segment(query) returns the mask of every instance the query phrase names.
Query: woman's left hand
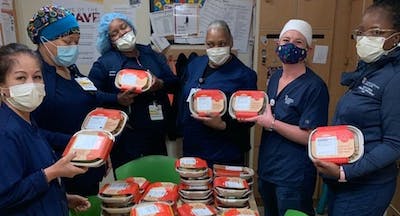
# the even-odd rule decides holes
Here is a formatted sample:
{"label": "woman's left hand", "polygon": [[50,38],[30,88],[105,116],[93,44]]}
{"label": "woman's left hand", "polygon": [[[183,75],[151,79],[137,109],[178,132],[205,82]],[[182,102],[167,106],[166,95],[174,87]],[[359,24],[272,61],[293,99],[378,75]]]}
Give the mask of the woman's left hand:
{"label": "woman's left hand", "polygon": [[226,129],[226,125],[225,121],[223,121],[219,115],[215,114],[210,114],[205,117],[201,117],[196,115],[192,115],[192,117],[203,122],[203,124],[214,129],[220,130],[224,130]]}
{"label": "woman's left hand", "polygon": [[163,80],[162,80],[158,78],[154,75],[153,76],[152,85],[149,90],[150,91],[156,91],[162,88],[163,88],[164,83]]}
{"label": "woman's left hand", "polygon": [[67,194],[68,207],[73,210],[77,212],[85,211],[89,209],[91,205],[87,198],[77,195]]}
{"label": "woman's left hand", "polygon": [[321,160],[314,159],[313,162],[318,172],[328,176],[330,176],[336,179],[339,179],[340,175],[340,168],[337,164],[330,162],[321,161]]}

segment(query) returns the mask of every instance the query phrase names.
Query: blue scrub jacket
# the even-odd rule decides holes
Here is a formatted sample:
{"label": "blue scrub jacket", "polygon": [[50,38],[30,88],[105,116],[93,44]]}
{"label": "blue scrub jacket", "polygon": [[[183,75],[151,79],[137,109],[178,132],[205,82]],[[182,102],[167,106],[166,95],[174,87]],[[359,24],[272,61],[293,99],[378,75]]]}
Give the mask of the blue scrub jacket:
{"label": "blue scrub jacket", "polygon": [[48,183],[42,170],[53,164],[57,159],[48,142],[66,143],[70,137],[46,132],[38,128],[33,121],[31,125],[10,109],[5,103],[0,104],[0,166],[1,170],[0,175],[0,215],[14,216],[15,215],[44,215],[42,216],[68,215],[67,201],[63,187],[56,179]]}

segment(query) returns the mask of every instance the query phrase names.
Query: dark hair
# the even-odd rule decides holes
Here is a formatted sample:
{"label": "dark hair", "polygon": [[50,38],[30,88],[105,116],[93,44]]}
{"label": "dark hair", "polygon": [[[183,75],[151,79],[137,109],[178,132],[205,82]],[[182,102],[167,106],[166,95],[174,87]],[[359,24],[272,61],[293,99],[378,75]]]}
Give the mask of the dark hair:
{"label": "dark hair", "polygon": [[5,83],[5,79],[7,74],[9,71],[18,61],[17,57],[22,54],[27,55],[33,58],[37,61],[40,66],[40,61],[39,57],[35,52],[25,45],[17,43],[10,43],[10,44],[0,47],[0,83]]}
{"label": "dark hair", "polygon": [[373,4],[369,7],[368,7],[367,11],[376,9],[380,8],[384,10],[388,13],[388,15],[392,22],[393,26],[393,28],[397,30],[398,31],[400,31],[400,1],[398,0],[375,0]]}

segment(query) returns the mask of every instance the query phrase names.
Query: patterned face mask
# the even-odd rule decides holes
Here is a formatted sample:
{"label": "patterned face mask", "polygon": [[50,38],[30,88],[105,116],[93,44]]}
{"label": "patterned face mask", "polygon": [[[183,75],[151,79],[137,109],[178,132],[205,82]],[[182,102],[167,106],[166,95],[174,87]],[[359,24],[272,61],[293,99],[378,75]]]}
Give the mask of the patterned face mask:
{"label": "patterned face mask", "polygon": [[307,54],[307,50],[302,48],[298,47],[292,43],[285,43],[287,44],[280,45],[276,48],[276,52],[282,63],[287,64],[294,64],[298,63],[302,61],[306,58]]}

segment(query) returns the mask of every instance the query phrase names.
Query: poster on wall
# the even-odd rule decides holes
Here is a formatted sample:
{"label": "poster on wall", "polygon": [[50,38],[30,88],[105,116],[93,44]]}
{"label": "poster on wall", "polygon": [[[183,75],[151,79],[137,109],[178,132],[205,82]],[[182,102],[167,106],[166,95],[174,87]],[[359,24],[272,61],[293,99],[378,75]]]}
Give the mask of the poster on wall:
{"label": "poster on wall", "polygon": [[3,44],[6,44],[13,43],[17,42],[16,25],[15,16],[16,16],[13,5],[13,0],[2,0],[1,3],[1,22],[2,32],[1,30],[2,36],[1,34]]}
{"label": "poster on wall", "polygon": [[90,65],[94,63],[100,55],[97,51],[96,47],[97,31],[98,24],[100,19],[104,12],[104,6],[103,4],[104,0],[71,0],[65,1],[61,0],[57,0],[55,3],[63,7],[72,11],[77,19],[80,26],[80,32],[79,53],[79,57],[76,64]]}
{"label": "poster on wall", "polygon": [[164,10],[164,6],[167,5],[177,3],[183,3],[194,4],[198,4],[200,8],[203,6],[206,0],[150,0],[150,10],[151,12]]}

